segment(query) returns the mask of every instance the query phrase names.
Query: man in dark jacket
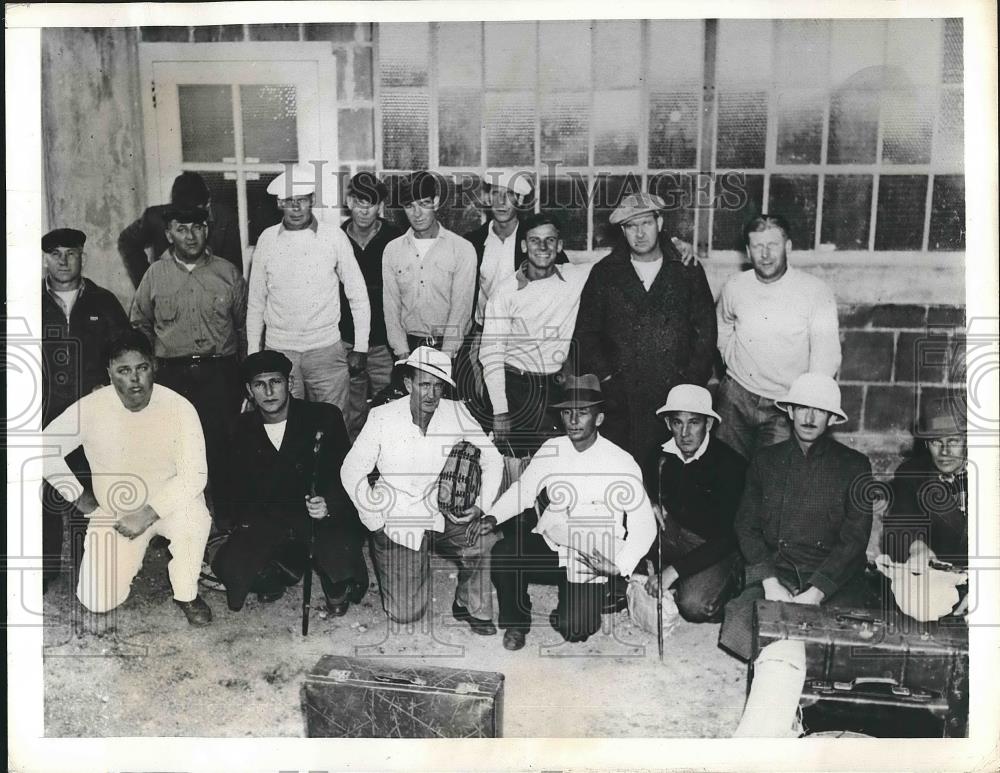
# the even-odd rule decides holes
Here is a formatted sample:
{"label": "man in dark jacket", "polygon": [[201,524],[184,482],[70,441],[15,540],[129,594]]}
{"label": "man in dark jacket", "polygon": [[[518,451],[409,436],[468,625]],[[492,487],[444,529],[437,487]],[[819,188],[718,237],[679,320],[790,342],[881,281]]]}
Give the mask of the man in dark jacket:
{"label": "man in dark jacket", "polygon": [[711,375],[717,336],[717,328],[713,298],[703,269],[695,262],[686,265],[671,239],[662,233],[663,219],[659,213],[667,205],[656,195],[643,193],[627,195],[610,217],[611,224],[621,224],[625,241],[594,266],[583,292],[574,336],[578,361],[570,364],[579,372],[597,373],[607,398],[607,416],[603,428],[604,435],[640,460],[648,459],[665,439],[665,427],[650,419],[671,388],[680,382],[704,386]]}
{"label": "man in dark jacket", "polygon": [[738,590],[742,568],[734,527],[735,516],[744,487],[746,463],[742,456],[711,435],[711,428],[721,419],[712,408],[711,394],[704,387],[682,384],[673,388],[657,414],[662,418],[673,436],[644,472],[647,488],[662,534],[662,567],[659,579],[652,577],[646,589],[654,595],[660,581],[665,589],[674,586],[676,604],[681,615],[690,622],[717,622],[725,604]]}
{"label": "man in dark jacket", "polygon": [[[43,377],[42,404],[43,428],[72,404],[98,387],[109,382],[103,354],[104,345],[128,326],[128,317],[114,294],[82,276],[86,235],[75,229],[61,228],[48,232],[41,241],[45,272],[41,294]],[[43,483],[43,587],[47,589],[49,583],[59,572],[63,538],[63,514],[69,514],[72,523],[85,527],[86,521],[47,483]],[[87,485],[90,469],[81,450],[70,454],[68,461],[73,472]]]}
{"label": "man in dark jacket", "polygon": [[[358,603],[368,590],[368,575],[361,549],[363,539],[357,514],[340,481],[339,470],[350,445],[339,408],[323,402],[312,403],[291,398],[287,382],[292,363],[280,352],[265,350],[249,356],[242,367],[247,390],[256,409],[241,415],[231,447],[233,455],[232,473],[224,504],[238,525],[211,562],[215,574],[224,584],[231,610],[241,609],[249,592],[255,592],[262,601],[275,601],[307,571],[318,571],[329,613],[338,616],[345,614],[351,602]],[[313,555],[312,567],[308,559],[311,542]]]}
{"label": "man in dark jacket", "polygon": [[779,406],[788,413],[793,429],[792,439],[758,449],[750,461],[744,492],[736,519],[736,532],[746,564],[746,589],[726,606],[719,644],[743,660],[750,659],[754,603],[762,599],[804,604],[829,603],[834,606],[864,607],[873,602],[864,579],[865,554],[872,526],[872,510],[867,490],[872,484],[870,461],[866,456],[830,438],[826,427],[848,420],[841,408],[839,387],[830,376],[809,372],[798,377]]}
{"label": "man in dark jacket", "polygon": [[152,261],[156,261],[166,253],[170,245],[166,236],[167,226],[164,215],[171,206],[206,209],[209,213],[209,224],[208,243],[212,253],[231,262],[243,274],[241,239],[238,222],[231,210],[211,202],[209,189],[201,175],[188,171],[180,174],[174,181],[171,191],[171,204],[148,207],[141,217],[122,231],[118,241],[118,249],[134,286],[138,287],[141,280]]}

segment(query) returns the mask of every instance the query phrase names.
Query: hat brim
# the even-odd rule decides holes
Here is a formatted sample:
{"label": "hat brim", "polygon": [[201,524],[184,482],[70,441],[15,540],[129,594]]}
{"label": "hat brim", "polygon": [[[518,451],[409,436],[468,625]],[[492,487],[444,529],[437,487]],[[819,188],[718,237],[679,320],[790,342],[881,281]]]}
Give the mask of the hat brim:
{"label": "hat brim", "polygon": [[[821,406],[805,406],[828,412],[832,416],[828,424],[830,426],[846,423],[848,419],[847,415],[841,410],[836,410]],[[782,410],[785,410],[795,404],[783,401],[775,401],[775,406]]]}
{"label": "hat brim", "polygon": [[603,405],[605,401],[604,395],[600,392],[588,389],[580,390],[568,390],[563,400],[553,404],[549,407],[556,409],[580,407],[589,407],[599,405]]}
{"label": "hat brim", "polygon": [[657,207],[649,207],[626,214],[618,216],[614,213],[609,217],[609,223],[613,225],[619,225],[640,216],[647,214],[659,214],[662,210]]}
{"label": "hat brim", "polygon": [[721,417],[713,411],[696,410],[692,408],[674,407],[668,407],[665,405],[655,411],[655,415],[659,416],[665,414],[678,411],[685,411],[698,414],[715,419],[716,423],[721,425]]}
{"label": "hat brim", "polygon": [[406,360],[395,361],[395,366],[407,365],[415,369],[420,370],[435,376],[453,387],[457,386],[456,382],[441,369],[430,364],[413,362]]}

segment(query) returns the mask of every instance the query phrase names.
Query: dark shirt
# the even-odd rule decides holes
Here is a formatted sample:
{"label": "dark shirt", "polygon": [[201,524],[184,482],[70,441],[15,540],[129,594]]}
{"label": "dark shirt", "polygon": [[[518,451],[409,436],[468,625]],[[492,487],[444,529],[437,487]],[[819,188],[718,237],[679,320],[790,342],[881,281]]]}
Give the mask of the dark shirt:
{"label": "dark shirt", "polygon": [[829,597],[863,568],[872,524],[872,507],[864,492],[872,483],[870,462],[866,456],[841,444],[825,434],[804,454],[795,438],[757,450],[749,464],[744,492],[736,519],[736,530],[741,550],[747,561],[746,579],[749,584],[778,575],[801,590],[813,585]]}
{"label": "dark shirt", "polygon": [[115,334],[128,327],[128,318],[116,295],[85,278],[67,319],[61,300],[48,289],[47,283],[43,280],[41,298],[43,374],[43,426],[80,398],[108,382],[103,349]]}
{"label": "dark shirt", "polygon": [[[371,309],[371,325],[369,339],[369,348],[388,345],[386,332],[383,299],[383,252],[389,242],[403,235],[403,232],[387,221],[380,219],[381,227],[363,249],[351,236],[347,227],[353,222],[350,218],[342,224],[342,228],[347,235],[366,283]],[[354,326],[349,304],[341,282],[340,297],[341,314],[340,329],[342,340],[347,343],[354,344]]]}
{"label": "dark shirt", "polygon": [[[664,505],[674,523],[706,540],[703,544],[672,563],[680,578],[694,574],[720,561],[737,549],[734,521],[744,487],[746,463],[742,456],[721,441],[711,438],[703,455],[696,460],[686,464],[674,454],[660,451],[644,471],[648,495],[654,503],[662,492]],[[657,486],[657,469],[661,472],[659,486]]]}

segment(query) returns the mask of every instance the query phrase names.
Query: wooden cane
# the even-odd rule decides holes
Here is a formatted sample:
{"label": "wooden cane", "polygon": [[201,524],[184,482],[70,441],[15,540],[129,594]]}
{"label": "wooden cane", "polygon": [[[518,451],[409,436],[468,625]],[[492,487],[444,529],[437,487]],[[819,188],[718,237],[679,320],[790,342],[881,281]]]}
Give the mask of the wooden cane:
{"label": "wooden cane", "polygon": [[[657,571],[659,575],[657,585],[657,623],[658,653],[661,664],[664,658],[664,645],[662,612],[663,606],[662,529],[658,522],[657,527]],[[663,507],[662,486],[662,469],[666,458],[661,455],[658,463],[657,480],[658,505],[661,513],[661,517],[666,517]]]}
{"label": "wooden cane", "polygon": [[[308,548],[308,559],[303,583],[302,636],[308,635],[311,600],[315,543],[315,519],[308,515],[310,524],[310,534]],[[323,430],[318,430],[315,434],[314,445],[312,455],[312,468],[309,492],[310,498],[317,496],[317,481],[319,469],[318,460],[323,434]]]}

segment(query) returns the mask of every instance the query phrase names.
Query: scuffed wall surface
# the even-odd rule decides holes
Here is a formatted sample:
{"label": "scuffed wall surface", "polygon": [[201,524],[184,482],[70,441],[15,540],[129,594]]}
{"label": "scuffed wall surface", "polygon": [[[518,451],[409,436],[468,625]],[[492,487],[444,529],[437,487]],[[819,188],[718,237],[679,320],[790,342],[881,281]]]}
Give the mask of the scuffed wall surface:
{"label": "scuffed wall surface", "polygon": [[133,290],[116,247],[119,232],[142,213],[146,189],[141,106],[139,99],[137,29],[102,28],[98,29],[46,29],[42,31],[42,130],[46,209],[44,218],[51,227],[75,227],[87,233],[85,275],[115,293],[127,309]]}

